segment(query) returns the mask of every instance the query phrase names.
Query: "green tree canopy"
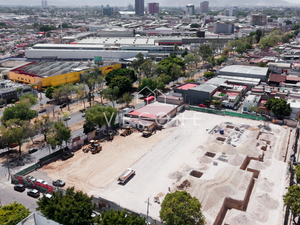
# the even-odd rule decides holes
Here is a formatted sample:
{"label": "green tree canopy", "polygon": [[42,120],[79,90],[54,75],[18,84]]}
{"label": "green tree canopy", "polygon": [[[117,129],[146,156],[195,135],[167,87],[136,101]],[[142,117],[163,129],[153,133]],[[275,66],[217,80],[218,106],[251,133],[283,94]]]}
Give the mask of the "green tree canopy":
{"label": "green tree canopy", "polygon": [[117,210],[112,210],[102,213],[101,218],[99,221],[97,221],[99,225],[118,225],[116,224],[125,225],[146,225],[146,223],[145,218],[144,218],[132,213],[128,213],[126,210],[121,211]]}
{"label": "green tree canopy", "polygon": [[108,86],[109,86],[113,79],[119,76],[126,77],[130,79],[133,84],[136,80],[137,82],[137,77],[134,71],[126,68],[124,69],[116,69],[109,72],[105,77],[105,81],[106,81]]}
{"label": "green tree canopy", "polygon": [[166,74],[171,76],[171,77],[173,80],[177,79],[176,77],[172,77],[172,72],[171,71],[174,63],[175,64],[176,64],[180,66],[182,71],[185,71],[185,63],[181,58],[174,56],[176,55],[171,55],[170,57],[166,58],[165,58],[157,64],[164,66],[165,69],[166,67]]}
{"label": "green tree canopy", "polygon": [[93,124],[97,124],[100,129],[102,126],[102,125],[106,125],[107,129],[109,127],[113,127],[114,125],[115,119],[117,115],[117,109],[112,107],[113,106],[106,106],[106,107],[99,104],[95,104],[94,106],[89,109],[88,110],[86,114],[86,122],[90,121],[92,125]]}
{"label": "green tree canopy", "polygon": [[133,96],[128,92],[127,92],[123,94],[122,98],[119,99],[120,104],[121,103],[125,103],[127,108],[128,106],[132,100],[133,98]]}
{"label": "green tree canopy", "polygon": [[286,100],[278,98],[271,98],[273,99],[269,99],[265,104],[267,110],[271,110],[278,118],[282,118],[286,116],[290,116],[292,110],[289,103],[286,102]]}
{"label": "green tree canopy", "polygon": [[299,186],[300,183],[300,165],[296,165],[295,168],[296,181]]}
{"label": "green tree canopy", "polygon": [[50,145],[51,144],[52,147],[58,146],[62,146],[63,142],[67,143],[71,138],[71,130],[67,127],[65,125],[62,121],[57,121],[59,122],[55,122],[51,130],[51,132],[49,136],[48,134],[47,141]]}
{"label": "green tree canopy", "polygon": [[112,79],[110,85],[108,86],[112,89],[116,87],[120,88],[119,89],[119,96],[127,92],[130,92],[132,87],[132,83],[130,79],[126,77],[120,76],[118,76]]}
{"label": "green tree canopy", "polygon": [[4,123],[9,120],[14,119],[26,120],[30,120],[34,118],[38,115],[37,111],[33,110],[30,109],[31,105],[29,102],[21,101],[23,102],[17,103],[15,105],[5,108],[3,115],[1,119],[1,122]]}
{"label": "green tree canopy", "polygon": [[95,130],[96,124],[90,120],[86,120],[84,124],[83,125],[83,133],[86,134],[87,134]]}
{"label": "green tree canopy", "polygon": [[94,205],[91,203],[92,197],[89,197],[81,191],[74,191],[74,187],[67,189],[65,195],[62,194],[62,192],[54,192],[52,198],[43,197],[37,202],[38,206],[37,210],[40,210],[46,217],[59,223],[65,225],[79,225],[77,224],[85,225],[89,225],[93,224],[92,212],[93,212]]}
{"label": "green tree canopy", "polygon": [[17,224],[28,216],[31,212],[23,205],[19,203],[15,202],[9,205],[5,205],[0,208],[0,224],[7,225],[15,225]]}
{"label": "green tree canopy", "polygon": [[148,78],[152,76],[153,76],[154,64],[153,60],[148,60],[144,62],[141,66],[141,72]]}
{"label": "green tree canopy", "polygon": [[[288,192],[283,196],[284,204],[290,209],[293,219],[294,224],[299,224],[300,220],[300,186],[296,185],[295,185],[288,187]],[[298,221],[295,220],[298,218]]]}
{"label": "green tree canopy", "polygon": [[216,75],[216,73],[214,72],[205,72],[203,76],[209,79],[215,77]]}
{"label": "green tree canopy", "polygon": [[175,191],[177,192],[167,194],[161,205],[160,216],[163,222],[167,225],[179,225],[183,224],[188,225],[201,225],[205,224],[205,219],[201,211],[201,205],[198,199],[192,196],[185,191]]}
{"label": "green tree canopy", "polygon": [[36,104],[37,104],[38,100],[37,102],[37,98],[34,94],[28,93],[23,94],[22,96],[20,96],[19,100],[22,102],[27,102],[32,106]]}
{"label": "green tree canopy", "polygon": [[210,46],[205,44],[201,45],[200,45],[199,49],[199,53],[202,57],[204,62],[204,60],[205,60],[212,55],[212,50]]}
{"label": "green tree canopy", "polygon": [[107,88],[103,90],[103,96],[106,100],[107,99],[112,102],[113,106],[115,106],[115,99],[116,101],[118,97],[120,92],[119,89],[119,87],[115,86],[117,87],[111,88]]}
{"label": "green tree canopy", "polygon": [[160,90],[164,89],[165,86],[163,82],[158,80],[159,79],[149,78],[143,78],[140,85],[138,86],[138,90],[145,96],[146,96],[157,90],[155,89],[160,89]]}

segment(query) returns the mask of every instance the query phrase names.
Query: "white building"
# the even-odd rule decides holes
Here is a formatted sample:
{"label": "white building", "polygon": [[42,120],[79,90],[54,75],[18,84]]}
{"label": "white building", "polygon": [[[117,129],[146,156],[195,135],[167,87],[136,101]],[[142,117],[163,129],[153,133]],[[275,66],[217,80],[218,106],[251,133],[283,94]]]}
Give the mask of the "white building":
{"label": "white building", "polygon": [[260,103],[261,96],[254,95],[250,95],[244,100],[243,105],[243,111],[248,111],[249,107],[251,106],[257,108],[258,106],[259,101]]}
{"label": "white building", "polygon": [[297,21],[296,20],[292,18],[288,18],[284,17],[285,18],[278,18],[278,25],[281,26],[286,26],[287,25],[286,22],[289,21],[293,24],[295,24]]}

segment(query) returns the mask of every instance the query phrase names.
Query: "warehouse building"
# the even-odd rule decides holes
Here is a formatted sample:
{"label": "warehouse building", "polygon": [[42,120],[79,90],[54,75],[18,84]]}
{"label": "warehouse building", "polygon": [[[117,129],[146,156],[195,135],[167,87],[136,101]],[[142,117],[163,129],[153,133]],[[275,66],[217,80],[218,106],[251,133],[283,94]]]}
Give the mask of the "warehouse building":
{"label": "warehouse building", "polygon": [[218,90],[218,86],[217,86],[210,84],[206,84],[199,85],[195,83],[187,83],[176,87],[172,90],[176,93],[180,93],[183,98],[185,103],[193,105],[205,104],[205,101],[211,98],[216,91]]}
{"label": "warehouse building", "polygon": [[[27,64],[14,69],[9,72],[9,78],[15,82],[27,84],[37,84],[39,89],[46,87],[51,86],[59,85],[69,83],[76,83],[80,82],[80,74],[96,65],[86,62],[76,62],[54,61],[34,61]],[[122,64],[118,63],[113,64],[104,62],[103,65],[98,69],[102,70],[103,75],[105,75],[112,70],[122,68]]]}
{"label": "warehouse building", "polygon": [[94,56],[101,56],[105,60],[120,60],[126,58],[130,58],[134,57],[141,52],[145,57],[149,53],[146,51],[128,51],[120,49],[118,46],[107,46],[101,45],[97,46],[93,45],[61,44],[37,44],[32,47],[25,50],[25,54],[26,58],[31,59],[37,59],[35,60],[45,59],[58,60],[56,59],[65,60],[87,60],[94,59]]}
{"label": "warehouse building", "polygon": [[264,82],[267,81],[268,73],[268,68],[260,67],[255,67],[240,65],[230,65],[232,66],[227,66],[221,69],[217,70],[217,74],[220,75],[228,76],[241,77],[252,78],[259,79]]}

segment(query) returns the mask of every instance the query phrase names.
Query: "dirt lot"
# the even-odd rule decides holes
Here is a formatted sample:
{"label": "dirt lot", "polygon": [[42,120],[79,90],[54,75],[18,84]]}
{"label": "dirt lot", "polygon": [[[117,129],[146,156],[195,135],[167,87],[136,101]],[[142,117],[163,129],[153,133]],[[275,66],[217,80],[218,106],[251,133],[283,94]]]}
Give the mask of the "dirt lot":
{"label": "dirt lot", "polygon": [[[145,202],[150,196],[151,204],[149,215],[154,218],[159,218],[160,205],[153,202],[153,197],[158,196],[161,202],[168,191],[185,190],[200,200],[207,224],[241,224],[246,225],[259,224],[282,224],[284,211],[282,198],[287,180],[287,164],[283,161],[286,157],[288,138],[293,137],[294,132],[287,127],[275,125],[263,126],[264,122],[232,117],[227,117],[190,111],[186,111],[173,119],[164,130],[158,132],[149,138],[142,138],[139,132],[126,137],[117,137],[111,142],[102,143],[103,151],[95,155],[78,151],[74,157],[66,161],[58,161],[42,168],[53,179],[59,178],[65,180],[68,186],[75,185],[76,189],[80,189],[91,195],[102,197],[134,211],[146,214],[147,206]],[[131,167],[136,171],[136,175],[125,185],[119,185],[116,180],[126,167]],[[217,223],[217,216],[223,212],[225,216]],[[224,135],[219,135],[218,128],[224,128]],[[240,223],[241,218],[247,218],[244,222]],[[289,151],[293,143],[289,141]],[[223,204],[231,206],[222,208]],[[210,132],[214,127],[216,131]]]}
{"label": "dirt lot", "polygon": [[114,181],[115,182],[120,175],[126,168],[131,166],[156,145],[160,141],[166,136],[166,133],[158,131],[155,135],[148,138],[143,138],[139,132],[135,132],[126,137],[116,136],[112,142],[106,141],[101,143],[102,151],[96,154],[84,153],[81,150],[75,153],[75,156],[65,161],[60,160],[44,167],[41,169],[49,174],[47,175],[54,179],[58,177],[61,179],[66,181],[67,187],[74,186],[79,190],[82,190],[88,192],[96,188],[106,187],[110,182]]}

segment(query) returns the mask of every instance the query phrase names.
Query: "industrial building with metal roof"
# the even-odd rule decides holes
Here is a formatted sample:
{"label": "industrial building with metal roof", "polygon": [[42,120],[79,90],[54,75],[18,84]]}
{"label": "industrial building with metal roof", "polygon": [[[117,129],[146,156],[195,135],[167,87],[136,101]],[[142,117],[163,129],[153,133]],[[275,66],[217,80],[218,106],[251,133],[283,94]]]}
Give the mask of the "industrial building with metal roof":
{"label": "industrial building with metal roof", "polygon": [[239,77],[254,78],[262,80],[260,81],[265,81],[267,80],[268,72],[268,68],[262,67],[256,67],[240,65],[229,65],[231,66],[227,66],[217,71],[217,74],[219,75],[232,76]]}

